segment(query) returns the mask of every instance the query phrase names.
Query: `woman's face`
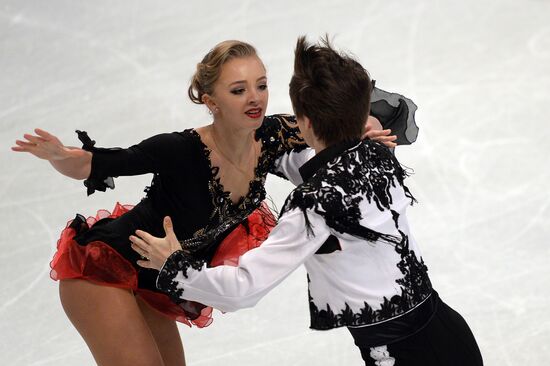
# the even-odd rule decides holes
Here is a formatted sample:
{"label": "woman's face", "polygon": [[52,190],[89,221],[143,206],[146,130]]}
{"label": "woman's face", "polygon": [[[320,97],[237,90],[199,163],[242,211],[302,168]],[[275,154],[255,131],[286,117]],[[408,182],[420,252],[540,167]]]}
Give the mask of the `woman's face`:
{"label": "woman's face", "polygon": [[254,56],[248,57],[234,58],[225,63],[222,67],[219,79],[215,83],[214,90],[210,98],[213,105],[215,117],[221,119],[225,122],[231,124],[233,128],[242,129],[256,129],[261,126],[267,106],[269,93],[268,92],[266,72],[264,65],[258,57]]}

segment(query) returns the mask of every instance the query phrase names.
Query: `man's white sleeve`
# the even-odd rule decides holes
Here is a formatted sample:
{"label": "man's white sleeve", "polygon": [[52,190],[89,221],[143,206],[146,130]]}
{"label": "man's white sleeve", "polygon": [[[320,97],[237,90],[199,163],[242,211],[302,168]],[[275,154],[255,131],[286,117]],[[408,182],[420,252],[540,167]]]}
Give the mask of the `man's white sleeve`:
{"label": "man's white sleeve", "polygon": [[261,246],[246,253],[240,258],[238,266],[220,266],[208,268],[204,263],[195,261],[182,251],[177,251],[169,257],[161,270],[157,279],[157,287],[161,290],[167,292],[174,301],[190,300],[199,302],[227,312],[254,306],[260,299],[291,273],[309,257],[314,254],[327,239],[330,234],[329,229],[321,216],[311,211],[307,211],[308,218],[315,235],[307,234],[304,213],[299,209],[293,209],[284,214],[265,242]]}
{"label": "man's white sleeve", "polygon": [[292,183],[297,186],[303,182],[302,178],[299,172],[299,168],[306,162],[312,158],[315,154],[315,150],[309,147],[298,151],[292,150],[283,154],[281,157],[279,157],[275,163],[275,169],[274,173],[285,177]]}

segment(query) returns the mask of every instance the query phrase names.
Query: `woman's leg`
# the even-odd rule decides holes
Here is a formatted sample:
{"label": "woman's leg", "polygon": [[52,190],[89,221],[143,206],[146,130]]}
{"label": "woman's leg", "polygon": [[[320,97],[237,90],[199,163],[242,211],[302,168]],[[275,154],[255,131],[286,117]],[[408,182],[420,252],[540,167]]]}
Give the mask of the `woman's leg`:
{"label": "woman's leg", "polygon": [[61,280],[59,287],[61,301],[67,316],[86,342],[98,365],[103,366],[164,366],[162,358],[152,333],[141,311],[133,294],[128,290],[98,285],[82,280]]}
{"label": "woman's leg", "polygon": [[172,320],[163,315],[149,305],[138,295],[136,297],[138,305],[151,331],[164,362],[164,366],[185,366],[184,350],[177,326],[175,321]]}

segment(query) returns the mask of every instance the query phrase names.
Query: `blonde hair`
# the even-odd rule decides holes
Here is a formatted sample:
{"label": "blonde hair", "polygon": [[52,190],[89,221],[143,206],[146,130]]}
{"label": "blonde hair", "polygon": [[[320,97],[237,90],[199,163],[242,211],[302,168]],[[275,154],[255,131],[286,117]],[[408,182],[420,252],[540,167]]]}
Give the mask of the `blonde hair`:
{"label": "blonde hair", "polygon": [[201,62],[197,64],[196,71],[191,80],[191,84],[188,89],[188,95],[192,102],[196,104],[204,104],[202,97],[206,94],[212,94],[215,82],[217,81],[221,73],[221,68],[225,63],[234,58],[257,56],[256,49],[251,45],[244,42],[233,40],[228,40],[220,43],[207,53]]}

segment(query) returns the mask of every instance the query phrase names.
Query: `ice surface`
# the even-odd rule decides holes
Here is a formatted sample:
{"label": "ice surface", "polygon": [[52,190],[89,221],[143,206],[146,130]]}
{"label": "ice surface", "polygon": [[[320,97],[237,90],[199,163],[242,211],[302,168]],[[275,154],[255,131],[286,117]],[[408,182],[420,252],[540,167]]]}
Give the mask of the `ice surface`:
{"label": "ice surface", "polygon": [[[335,37],[335,45],[356,55],[382,88],[412,97],[419,107],[417,117],[421,129],[417,144],[397,149],[399,160],[416,170],[408,184],[420,203],[408,211],[434,285],[445,301],[467,318],[489,366],[544,365],[550,363],[550,265],[550,144],[550,123],[547,110],[550,103],[550,2],[546,0],[384,1],[76,1],[0,0],[0,202],[0,365],[91,365],[95,364],[83,341],[66,318],[58,300],[57,284],[48,278],[48,265],[60,231],[75,212],[90,214],[101,208],[112,208],[115,202],[137,203],[151,177],[118,178],[116,190],[87,197],[82,183],[57,175],[46,162],[9,151],[14,140],[37,126],[55,133],[67,144],[78,145],[74,129],[87,130],[100,146],[128,146],[153,134],[207,124],[210,118],[203,107],[192,104],[186,97],[188,82],[196,64],[213,45],[224,39],[241,39],[255,44],[267,67],[270,80],[270,113],[291,111],[287,90],[292,68],[293,46],[298,35],[307,34],[313,41],[326,32]],[[347,331],[315,332],[308,330],[308,309],[305,273],[301,268],[253,309],[217,316],[213,325],[205,330],[180,327],[189,365],[361,365],[361,359]],[[279,206],[291,187],[276,177],[268,181],[268,190]]]}

